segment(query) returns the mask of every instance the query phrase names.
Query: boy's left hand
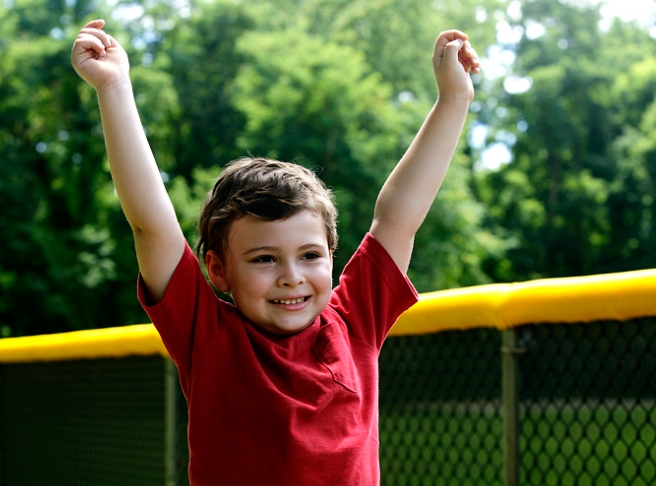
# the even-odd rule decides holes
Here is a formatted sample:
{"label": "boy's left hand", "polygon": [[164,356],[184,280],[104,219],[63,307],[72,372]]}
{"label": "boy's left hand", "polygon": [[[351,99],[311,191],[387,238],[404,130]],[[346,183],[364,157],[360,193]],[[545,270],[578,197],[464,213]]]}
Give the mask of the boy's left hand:
{"label": "boy's left hand", "polygon": [[470,103],[473,99],[474,91],[470,73],[478,73],[480,69],[480,63],[477,53],[472,47],[466,34],[458,30],[450,30],[441,33],[436,41],[433,56],[433,66],[440,97],[465,97]]}

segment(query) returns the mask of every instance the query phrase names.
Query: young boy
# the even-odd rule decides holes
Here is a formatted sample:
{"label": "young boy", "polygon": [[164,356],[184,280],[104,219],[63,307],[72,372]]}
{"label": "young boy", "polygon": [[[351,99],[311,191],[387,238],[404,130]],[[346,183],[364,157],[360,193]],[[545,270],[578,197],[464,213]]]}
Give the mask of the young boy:
{"label": "young boy", "polygon": [[97,90],[112,175],[123,210],[133,230],[140,273],[138,297],[160,333],[174,361],[188,405],[189,478],[192,485],[363,485],[378,485],[378,355],[386,335],[398,316],[416,301],[417,294],[406,276],[415,235],[435,197],[458,142],[474,92],[469,72],[478,72],[479,62],[464,33],[454,30],[443,32],[436,41],[433,64],[440,96],[410,147],[387,180],[378,198],[371,228],[340,278],[339,285],[332,290],[332,257],[337,244],[336,213],[331,193],[311,171],[293,164],[263,159],[241,159],[225,167],[202,209],[198,255],[205,263],[211,283],[219,291],[231,293],[234,306],[217,298],[183,236],[139,120],[129,78],[128,57],[120,45],[103,30],[104,22],[96,19],[83,27],[72,49],[73,68]]}

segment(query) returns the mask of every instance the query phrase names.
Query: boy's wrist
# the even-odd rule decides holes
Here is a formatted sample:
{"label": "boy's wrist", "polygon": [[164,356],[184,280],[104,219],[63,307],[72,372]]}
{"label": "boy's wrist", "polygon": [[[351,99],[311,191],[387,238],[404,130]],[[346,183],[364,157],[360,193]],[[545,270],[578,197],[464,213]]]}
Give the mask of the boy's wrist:
{"label": "boy's wrist", "polygon": [[132,84],[129,75],[125,75],[113,81],[104,83],[96,88],[97,96],[112,96],[117,94],[128,93],[132,96]]}
{"label": "boy's wrist", "polygon": [[458,95],[452,94],[439,94],[437,99],[436,104],[443,105],[447,105],[451,106],[455,109],[461,109],[468,112],[472,101],[469,95],[462,94]]}

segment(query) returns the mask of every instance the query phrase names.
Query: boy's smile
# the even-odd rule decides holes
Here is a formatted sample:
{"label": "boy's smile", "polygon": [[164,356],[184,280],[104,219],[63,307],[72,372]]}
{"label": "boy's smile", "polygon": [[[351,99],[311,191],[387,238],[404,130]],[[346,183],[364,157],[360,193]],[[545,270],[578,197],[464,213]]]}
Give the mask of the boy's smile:
{"label": "boy's smile", "polygon": [[297,332],[312,324],[328,303],[332,289],[332,254],[329,249],[324,222],[321,216],[307,210],[303,210],[284,220],[267,221],[251,216],[245,216],[233,222],[230,227],[225,261],[221,263],[213,252],[208,252],[207,266],[211,281],[221,291],[230,291],[236,305],[243,315],[260,328],[274,334],[289,334]]}

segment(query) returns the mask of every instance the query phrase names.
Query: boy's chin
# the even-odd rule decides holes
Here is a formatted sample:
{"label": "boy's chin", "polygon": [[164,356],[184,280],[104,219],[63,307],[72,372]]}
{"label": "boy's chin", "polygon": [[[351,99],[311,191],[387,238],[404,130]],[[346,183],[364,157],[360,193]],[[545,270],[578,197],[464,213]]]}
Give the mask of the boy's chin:
{"label": "boy's chin", "polygon": [[273,324],[263,324],[253,323],[253,325],[263,332],[269,334],[276,336],[282,337],[287,336],[291,336],[297,334],[311,326],[315,322],[316,318],[305,324],[299,325],[293,325],[285,326]]}

